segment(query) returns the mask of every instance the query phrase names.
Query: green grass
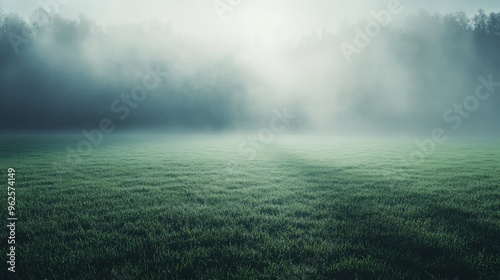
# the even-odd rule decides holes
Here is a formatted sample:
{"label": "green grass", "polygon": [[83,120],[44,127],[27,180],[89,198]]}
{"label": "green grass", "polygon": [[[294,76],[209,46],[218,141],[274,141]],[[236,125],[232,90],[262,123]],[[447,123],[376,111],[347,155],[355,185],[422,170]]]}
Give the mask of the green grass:
{"label": "green grass", "polygon": [[[110,136],[89,155],[83,156],[79,164],[66,164],[66,145],[76,146],[82,136],[47,136],[43,137],[3,137],[0,141],[0,165],[6,183],[8,166],[16,169],[16,198],[19,221],[16,235],[18,256],[16,277],[20,279],[455,279],[500,279],[500,142],[450,142],[442,145],[419,166],[406,166],[401,163],[400,156],[406,156],[416,148],[412,141],[336,139],[329,137],[276,136],[276,140],[258,152],[255,160],[248,160],[237,153],[238,143],[245,138],[222,136],[158,136],[150,138]],[[6,255],[1,253],[2,278],[7,274]],[[53,162],[64,164],[70,172],[56,171]],[[227,169],[230,160],[239,161],[239,169]],[[6,224],[6,211],[2,211],[2,219]],[[7,241],[3,238],[2,246],[7,250]]]}

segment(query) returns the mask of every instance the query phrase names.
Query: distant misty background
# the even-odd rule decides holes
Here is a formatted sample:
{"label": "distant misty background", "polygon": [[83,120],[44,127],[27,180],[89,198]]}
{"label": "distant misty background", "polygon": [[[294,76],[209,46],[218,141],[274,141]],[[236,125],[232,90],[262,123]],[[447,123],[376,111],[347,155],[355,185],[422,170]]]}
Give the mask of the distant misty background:
{"label": "distant misty background", "polygon": [[[500,82],[500,7],[492,1],[400,1],[400,12],[387,19],[375,36],[366,36],[366,27],[387,9],[389,1],[316,1],[314,5],[304,1],[242,1],[223,13],[214,6],[215,1],[145,1],[132,3],[87,1],[53,1],[56,5],[39,7],[28,1],[4,1],[0,7],[0,131],[76,131],[97,128],[103,118],[110,118],[119,130],[146,129],[164,131],[181,130],[211,132],[242,131],[268,126],[274,110],[285,110],[295,116],[290,131],[348,134],[428,134],[436,127],[456,127],[456,133],[469,136],[498,135],[500,126],[500,87],[486,100],[479,100],[473,111],[463,111],[464,101],[475,94],[482,77]],[[160,70],[162,82],[148,92],[144,100],[128,103],[124,99],[135,87],[143,84],[144,77]]]}

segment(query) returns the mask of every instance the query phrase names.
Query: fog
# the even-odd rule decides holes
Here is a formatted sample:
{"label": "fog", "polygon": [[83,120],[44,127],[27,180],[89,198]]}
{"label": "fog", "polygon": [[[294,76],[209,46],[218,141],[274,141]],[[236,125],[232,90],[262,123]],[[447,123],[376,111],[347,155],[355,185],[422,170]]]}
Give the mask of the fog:
{"label": "fog", "polygon": [[193,0],[180,4],[170,1],[146,1],[142,4],[112,5],[113,1],[103,6],[91,2],[61,1],[50,7],[31,7],[21,1],[16,4],[9,3],[0,13],[0,131],[78,131],[94,129],[108,123],[118,131],[135,130],[222,132],[253,130],[268,126],[277,111],[295,116],[287,127],[290,132],[305,133],[405,135],[410,134],[427,135],[438,126],[462,135],[498,135],[500,111],[500,15],[489,2],[465,3],[445,1],[436,6],[399,1],[318,1],[315,5],[298,1],[246,2],[207,1],[197,7]]}

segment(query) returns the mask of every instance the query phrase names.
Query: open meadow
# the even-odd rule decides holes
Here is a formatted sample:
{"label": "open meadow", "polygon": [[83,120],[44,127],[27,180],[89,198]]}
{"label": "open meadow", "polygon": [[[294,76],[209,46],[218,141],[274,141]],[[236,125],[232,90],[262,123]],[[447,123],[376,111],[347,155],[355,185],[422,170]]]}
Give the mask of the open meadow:
{"label": "open meadow", "polygon": [[[9,276],[16,279],[500,279],[500,143],[489,141],[450,141],[440,146],[422,164],[404,165],[401,160],[417,148],[412,141],[397,139],[366,140],[328,137],[280,136],[257,152],[255,159],[239,154],[237,147],[243,137],[207,135],[169,135],[145,137],[118,135],[110,136],[90,153],[79,156],[78,163],[68,164],[66,146],[76,145],[82,136],[6,136],[1,138],[0,164],[6,181],[7,167],[16,169],[16,208],[18,219],[16,233],[18,273]],[[7,231],[4,226],[2,244],[6,244]],[[6,254],[2,253],[1,262],[6,263]],[[2,219],[6,221],[6,211],[2,211]]]}
{"label": "open meadow", "polygon": [[200,1],[97,1],[43,0],[39,1],[1,1],[0,6],[0,162],[2,192],[0,238],[0,280],[168,280],[172,279],[229,280],[500,280],[500,1],[325,0],[309,1],[222,0]]}

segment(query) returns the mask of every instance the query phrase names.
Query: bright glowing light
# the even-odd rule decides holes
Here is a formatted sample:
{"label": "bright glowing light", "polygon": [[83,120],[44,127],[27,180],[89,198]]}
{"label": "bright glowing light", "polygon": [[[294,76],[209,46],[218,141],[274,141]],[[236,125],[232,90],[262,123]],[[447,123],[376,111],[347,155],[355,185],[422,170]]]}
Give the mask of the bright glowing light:
{"label": "bright glowing light", "polygon": [[286,23],[285,16],[275,11],[265,9],[249,8],[242,11],[240,21],[241,21],[247,36],[252,43],[259,43],[265,46],[274,46],[283,36],[286,31],[285,24]]}

